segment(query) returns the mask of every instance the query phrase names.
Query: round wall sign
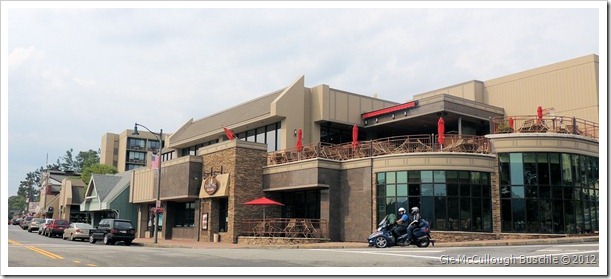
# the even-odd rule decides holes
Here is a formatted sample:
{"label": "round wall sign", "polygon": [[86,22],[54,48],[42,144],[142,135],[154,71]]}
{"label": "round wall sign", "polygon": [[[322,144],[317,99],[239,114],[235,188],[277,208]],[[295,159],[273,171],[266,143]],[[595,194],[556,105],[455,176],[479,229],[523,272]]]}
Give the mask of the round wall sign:
{"label": "round wall sign", "polygon": [[209,177],[205,180],[204,185],[204,190],[205,190],[207,194],[212,195],[218,190],[219,184],[218,180],[214,177]]}

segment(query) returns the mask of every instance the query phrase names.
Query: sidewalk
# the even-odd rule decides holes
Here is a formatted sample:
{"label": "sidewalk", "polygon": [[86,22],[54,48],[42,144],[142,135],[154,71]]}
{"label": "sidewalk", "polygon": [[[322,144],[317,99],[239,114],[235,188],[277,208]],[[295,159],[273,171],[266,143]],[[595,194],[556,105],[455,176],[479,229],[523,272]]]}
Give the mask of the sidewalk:
{"label": "sidewalk", "polygon": [[[365,248],[369,247],[367,241],[359,242],[332,242],[290,245],[253,245],[237,244],[221,242],[216,243],[212,242],[200,242],[188,239],[177,239],[167,240],[159,238],[157,244],[153,243],[153,238],[136,238],[131,245],[140,246],[172,248],[210,249],[247,249],[251,248],[262,249],[332,249],[355,248]],[[465,247],[488,246],[536,245],[550,245],[576,243],[593,243],[599,241],[599,236],[585,236],[581,237],[565,237],[541,239],[523,239],[474,241],[437,243],[433,246],[428,247]]]}

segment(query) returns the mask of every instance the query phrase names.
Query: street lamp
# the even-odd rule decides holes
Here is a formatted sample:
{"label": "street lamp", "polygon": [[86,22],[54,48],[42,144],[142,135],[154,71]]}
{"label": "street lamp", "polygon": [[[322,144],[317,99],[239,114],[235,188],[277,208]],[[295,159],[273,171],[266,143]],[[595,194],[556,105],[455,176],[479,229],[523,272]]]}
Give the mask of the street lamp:
{"label": "street lamp", "polygon": [[163,134],[163,130],[161,128],[158,135],[150,130],[146,126],[136,123],[135,122],[134,130],[131,135],[139,135],[137,128],[139,126],[145,129],[151,133],[156,136],[159,141],[159,146],[157,154],[159,162],[158,171],[157,192],[155,208],[154,221],[154,243],[158,243],[158,218],[159,220],[158,213],[158,209],[161,205],[160,196],[161,174],[161,159],[162,147],[163,143],[161,138]]}

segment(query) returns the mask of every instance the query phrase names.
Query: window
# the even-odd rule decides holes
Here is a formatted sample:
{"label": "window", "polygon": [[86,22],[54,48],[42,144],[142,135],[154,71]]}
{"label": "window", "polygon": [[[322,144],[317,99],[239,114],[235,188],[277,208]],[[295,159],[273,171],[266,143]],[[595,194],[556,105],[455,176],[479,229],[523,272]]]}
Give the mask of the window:
{"label": "window", "polygon": [[[574,154],[548,153],[506,153],[498,155],[499,164],[501,207],[501,222],[502,232],[557,233],[588,233],[598,229],[598,197],[599,193],[596,187],[598,179],[598,158]],[[512,179],[503,179],[508,176]]]}
{"label": "window", "polygon": [[195,202],[190,202],[186,203],[180,203],[176,204],[175,227],[193,227],[194,225],[195,211]]}
{"label": "window", "polygon": [[388,214],[397,214],[398,207],[410,208],[415,206],[420,207],[422,217],[430,221],[432,229],[439,230],[486,231],[492,231],[491,187],[490,174],[481,172],[435,170],[437,171],[412,171],[382,172],[376,174],[377,216],[378,222]]}

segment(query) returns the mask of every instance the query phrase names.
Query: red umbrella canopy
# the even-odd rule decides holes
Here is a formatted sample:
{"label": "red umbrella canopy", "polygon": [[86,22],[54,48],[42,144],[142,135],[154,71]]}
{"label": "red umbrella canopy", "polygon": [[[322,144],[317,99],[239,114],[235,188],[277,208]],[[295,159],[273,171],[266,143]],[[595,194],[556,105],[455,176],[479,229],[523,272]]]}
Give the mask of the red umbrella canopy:
{"label": "red umbrella canopy", "polygon": [[353,126],[352,135],[352,148],[355,149],[358,147],[358,128],[356,124]]}
{"label": "red umbrella canopy", "polygon": [[538,106],[537,111],[538,123],[540,123],[543,115],[543,110],[541,106]]}
{"label": "red umbrella canopy", "polygon": [[444,133],[445,135],[445,128],[444,121],[442,117],[441,116],[438,122],[438,140],[439,144],[443,145],[445,138]]}
{"label": "red umbrella canopy", "polygon": [[300,129],[298,129],[297,137],[298,137],[296,145],[297,151],[299,152],[303,149],[302,136],[302,130]]}
{"label": "red umbrella canopy", "polygon": [[263,197],[253,200],[243,203],[246,205],[278,205],[283,206],[284,204],[275,201],[267,198],[266,197]]}

